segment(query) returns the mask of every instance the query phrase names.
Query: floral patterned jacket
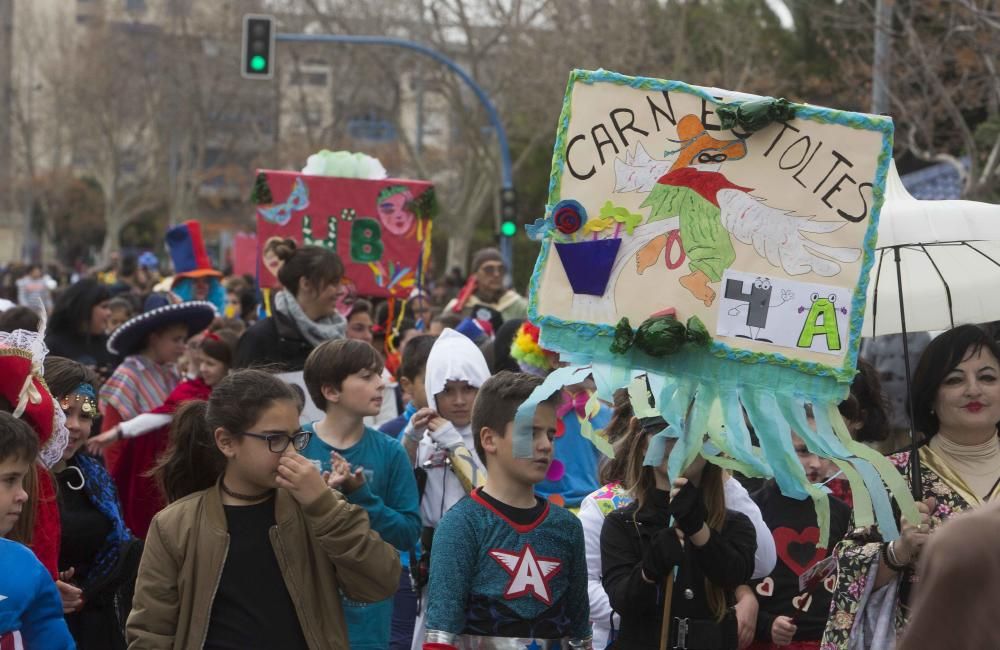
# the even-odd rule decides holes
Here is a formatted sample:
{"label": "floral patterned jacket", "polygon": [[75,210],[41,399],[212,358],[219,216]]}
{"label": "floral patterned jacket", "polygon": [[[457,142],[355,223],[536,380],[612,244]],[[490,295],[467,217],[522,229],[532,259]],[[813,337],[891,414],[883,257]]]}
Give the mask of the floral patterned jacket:
{"label": "floral patterned jacket", "polygon": [[[867,603],[868,581],[875,579],[882,545],[881,540],[872,541],[872,536],[850,535],[836,546],[834,553],[838,563],[838,577],[831,604],[830,615],[820,648],[824,650],[848,650],[852,632]],[[957,513],[982,504],[983,500],[976,496],[960,477],[932,450],[925,446],[919,450],[921,470],[922,500],[933,496],[938,503],[930,521],[932,530]],[[910,451],[888,456],[893,465],[909,480],[909,465]],[[907,611],[896,597],[894,608],[895,629],[898,636],[906,621]],[[987,500],[994,500],[1000,493],[1000,486],[989,495]],[[905,576],[912,584],[918,580],[911,572]]]}

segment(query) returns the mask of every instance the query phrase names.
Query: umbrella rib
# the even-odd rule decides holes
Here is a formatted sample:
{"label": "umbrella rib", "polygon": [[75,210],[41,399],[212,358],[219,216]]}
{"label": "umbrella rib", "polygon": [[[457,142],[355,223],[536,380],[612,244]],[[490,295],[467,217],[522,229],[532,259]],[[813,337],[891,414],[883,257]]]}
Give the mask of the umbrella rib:
{"label": "umbrella rib", "polygon": [[919,248],[921,248],[934,269],[945,288],[948,306],[950,323],[951,328],[955,328],[953,313],[953,308],[952,297],[949,284],[948,284],[933,258],[922,243]]}
{"label": "umbrella rib", "polygon": [[981,255],[998,267],[1000,267],[1000,263],[995,259],[981,250],[977,248],[968,242],[961,242],[962,245],[967,247],[973,250]]}
{"label": "umbrella rib", "polygon": [[883,259],[887,249],[881,249],[880,252],[875,274],[875,284],[873,292],[872,309],[872,330],[871,335],[873,338],[876,334],[877,328],[878,298],[878,291]]}

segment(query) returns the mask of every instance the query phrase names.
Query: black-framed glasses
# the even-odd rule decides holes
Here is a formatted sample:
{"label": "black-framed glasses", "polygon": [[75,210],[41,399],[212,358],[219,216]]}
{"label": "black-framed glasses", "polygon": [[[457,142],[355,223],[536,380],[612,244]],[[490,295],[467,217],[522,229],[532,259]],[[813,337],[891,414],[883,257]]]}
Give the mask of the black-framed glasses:
{"label": "black-framed glasses", "polygon": [[287,448],[290,442],[296,451],[302,451],[308,444],[312,436],[312,432],[301,430],[291,435],[281,432],[258,433],[248,432],[244,432],[244,435],[264,440],[268,443],[269,450],[274,453],[283,453]]}

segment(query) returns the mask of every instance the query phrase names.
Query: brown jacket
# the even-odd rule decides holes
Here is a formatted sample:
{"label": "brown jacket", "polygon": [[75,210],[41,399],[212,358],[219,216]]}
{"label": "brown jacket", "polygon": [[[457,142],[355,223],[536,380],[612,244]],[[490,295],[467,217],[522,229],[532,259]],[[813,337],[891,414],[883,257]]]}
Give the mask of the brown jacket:
{"label": "brown jacket", "polygon": [[[349,647],[341,602],[341,592],[356,601],[375,602],[393,596],[398,586],[400,563],[397,551],[370,529],[367,512],[331,490],[305,508],[299,505],[287,491],[278,489],[275,504],[276,525],[270,529],[270,539],[306,641],[312,650],[342,650]],[[147,536],[126,631],[130,650],[189,650],[203,647],[214,599],[228,552],[229,535],[218,485],[175,502],[154,517]]]}

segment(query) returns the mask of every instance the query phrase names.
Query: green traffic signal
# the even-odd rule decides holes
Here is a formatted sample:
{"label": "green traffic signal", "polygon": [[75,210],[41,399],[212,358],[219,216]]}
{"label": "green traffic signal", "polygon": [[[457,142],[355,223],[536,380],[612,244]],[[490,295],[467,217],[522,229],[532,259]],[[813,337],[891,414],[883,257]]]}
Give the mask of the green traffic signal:
{"label": "green traffic signal", "polygon": [[267,64],[266,58],[260,55],[256,55],[251,58],[250,63],[251,69],[258,72],[262,71],[266,68]]}
{"label": "green traffic signal", "polygon": [[501,226],[501,235],[508,237],[513,237],[516,233],[517,229],[517,225],[513,222],[509,221],[504,221]]}

